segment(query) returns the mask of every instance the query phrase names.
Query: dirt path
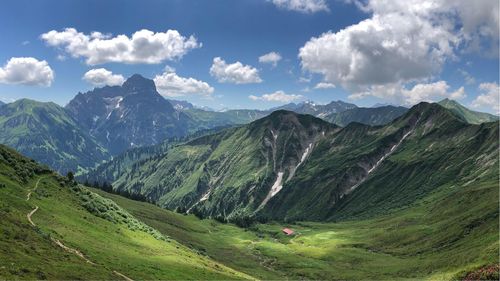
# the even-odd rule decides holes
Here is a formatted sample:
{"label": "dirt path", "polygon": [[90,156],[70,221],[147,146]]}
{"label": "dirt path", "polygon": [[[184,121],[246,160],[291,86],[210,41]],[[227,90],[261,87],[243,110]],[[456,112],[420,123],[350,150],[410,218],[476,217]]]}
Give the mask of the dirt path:
{"label": "dirt path", "polygon": [[40,177],[37,181],[34,188],[28,192],[27,196],[26,201],[29,201],[31,197],[32,192],[33,192],[37,189],[41,179],[45,177]]}
{"label": "dirt path", "polygon": [[69,247],[63,244],[60,240],[53,238],[50,239],[57,245],[63,249],[67,252],[74,254],[86,261],[86,262],[91,264],[95,264],[83,255],[79,250],[72,248]]}
{"label": "dirt path", "polygon": [[27,218],[30,223],[33,227],[36,227],[36,224],[32,221],[31,216],[40,208],[37,206],[36,205],[35,209],[34,209],[29,213],[27,214]]}
{"label": "dirt path", "polygon": [[[59,240],[52,237],[51,236],[51,241],[55,243],[56,245],[60,247],[65,251],[67,252],[75,255],[86,261],[86,262],[90,264],[95,265],[95,263],[88,259],[83,253],[76,249],[69,247],[65,245]],[[36,206],[35,207],[32,211],[27,214],[27,218],[30,224],[34,227],[36,227],[36,225],[32,220],[32,216],[39,208],[40,207]],[[29,201],[31,197],[32,192],[33,192],[37,189],[40,182],[44,177],[40,177],[37,181],[34,188],[28,192],[27,196],[26,201]],[[113,270],[112,273],[122,278],[127,281],[134,281],[134,280],[121,273],[117,271]]]}
{"label": "dirt path", "polygon": [[121,277],[127,281],[134,281],[134,280],[128,277],[117,271],[113,271],[114,274]]}

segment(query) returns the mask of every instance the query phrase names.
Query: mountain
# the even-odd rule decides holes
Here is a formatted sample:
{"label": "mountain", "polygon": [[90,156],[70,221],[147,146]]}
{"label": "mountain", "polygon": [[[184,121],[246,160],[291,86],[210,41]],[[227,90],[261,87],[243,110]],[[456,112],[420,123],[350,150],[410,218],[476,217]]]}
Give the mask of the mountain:
{"label": "mountain", "polygon": [[199,138],[173,148],[160,157],[152,158],[137,165],[129,172],[114,181],[113,186],[119,192],[139,193],[143,196],[167,208],[186,207],[212,216],[237,217],[243,212],[249,214],[260,206],[263,200],[269,200],[272,193],[269,188],[279,172],[283,181],[293,177],[296,170],[306,158],[314,145],[337,127],[310,115],[300,115],[285,111],[277,111],[266,117],[239,128],[231,128],[215,134]]}
{"label": "mountain", "polygon": [[26,99],[22,99],[0,107],[0,143],[14,147],[23,154],[49,166],[62,173],[87,169],[96,165],[109,157],[107,150],[98,144],[86,131],[81,129],[77,122],[61,107],[53,103],[44,103]]}
{"label": "mountain", "polygon": [[0,106],[5,105],[5,103],[1,101],[0,102]]}
{"label": "mountain", "polygon": [[[341,128],[309,115],[302,115],[286,111],[277,111],[268,116],[241,127],[228,129],[216,134],[202,137],[174,147],[163,155],[146,160],[112,182],[115,190],[139,194],[168,209],[183,208],[198,215],[236,221],[248,217],[295,220],[302,219],[324,221],[368,216],[391,211],[409,204],[450,182],[460,182],[473,180],[481,174],[480,181],[494,175],[498,151],[498,123],[475,125],[464,123],[449,111],[436,104],[421,103],[387,125],[374,127],[354,122]],[[405,192],[398,192],[403,187]]]}
{"label": "mountain", "polygon": [[125,81],[122,86],[118,86],[98,88],[85,93],[80,93],[70,101],[66,108],[70,115],[93,136],[109,150],[111,154],[115,155],[132,147],[156,144],[170,137],[181,137],[187,135],[189,118],[185,113],[175,110],[173,106],[157,92],[154,82],[139,75],[135,74]]}
{"label": "mountain", "polygon": [[490,114],[481,112],[473,111],[469,109],[457,102],[449,99],[445,99],[437,103],[440,105],[452,111],[455,115],[469,123],[474,124],[478,124],[486,122],[491,122],[498,121],[500,117]]}
{"label": "mountain", "polygon": [[333,101],[325,105],[315,103],[311,101],[306,101],[298,104],[292,103],[287,104],[282,106],[271,109],[270,111],[282,110],[286,110],[295,112],[301,114],[309,114],[318,117],[322,118],[328,115],[341,112],[350,109],[356,108],[357,106],[353,104],[348,103],[338,100],[340,101]]}
{"label": "mountain", "polygon": [[409,110],[407,108],[399,106],[398,107],[388,105],[390,106],[384,106],[368,108],[357,107],[340,112],[331,114],[324,117],[323,119],[340,126],[344,127],[353,122],[356,122],[368,125],[384,125],[392,121],[407,112]]}

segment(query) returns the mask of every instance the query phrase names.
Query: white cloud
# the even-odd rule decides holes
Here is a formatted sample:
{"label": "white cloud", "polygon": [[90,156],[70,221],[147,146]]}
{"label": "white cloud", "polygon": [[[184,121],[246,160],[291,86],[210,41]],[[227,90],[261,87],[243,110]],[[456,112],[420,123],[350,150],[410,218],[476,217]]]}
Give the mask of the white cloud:
{"label": "white cloud", "polygon": [[416,84],[410,90],[399,84],[381,85],[372,86],[369,90],[362,92],[358,92],[350,95],[349,99],[355,100],[371,96],[383,99],[391,102],[397,104],[409,105],[410,106],[423,101],[429,102],[433,102],[448,98],[458,100],[466,97],[464,87],[461,87],[455,91],[451,92],[449,91],[450,87],[444,80],[432,83],[424,84]]}
{"label": "white cloud", "polygon": [[260,100],[274,102],[288,103],[302,98],[304,97],[301,95],[287,94],[283,91],[278,91],[269,94],[265,94],[259,97],[260,96],[250,95],[249,97],[250,99],[255,101]]}
{"label": "white cloud", "polygon": [[458,69],[458,72],[463,76],[465,83],[465,84],[470,85],[475,83],[476,82],[475,78],[471,76],[468,72],[462,69]]}
{"label": "white cloud", "polygon": [[33,86],[43,86],[47,87],[50,86],[54,79],[54,72],[45,60],[41,61],[31,57],[13,57],[2,67],[0,67],[0,83],[9,84],[19,84]]}
{"label": "white cloud", "polygon": [[207,83],[190,77],[186,78],[178,76],[171,68],[166,68],[166,71],[162,74],[157,76],[153,79],[157,88],[158,92],[162,95],[168,97],[177,97],[192,94],[196,94],[208,97],[214,92],[214,88]]}
{"label": "white cloud", "polygon": [[144,29],[133,33],[131,37],[124,35],[118,35],[114,37],[97,32],[93,32],[89,34],[82,33],[73,28],[67,28],[61,32],[53,30],[41,35],[41,39],[43,40],[50,46],[62,48],[70,55],[75,58],[84,57],[87,64],[92,65],[114,62],[133,64],[143,63],[150,64],[157,64],[167,60],[173,60],[181,58],[190,50],[201,47],[201,45],[194,36],[186,37],[182,36],[177,30],[168,30],[165,32],[154,32]]}
{"label": "white cloud", "polygon": [[336,85],[332,83],[323,82],[319,82],[321,83],[316,84],[314,88],[317,89],[331,89],[336,87]]}
{"label": "white cloud", "polygon": [[273,65],[274,68],[277,64],[282,58],[280,54],[276,52],[270,52],[259,57],[259,62],[262,63],[268,63]]}
{"label": "white cloud", "polygon": [[456,0],[449,1],[423,0],[369,0],[366,5],[355,2],[365,11],[371,13],[371,17],[358,23],[335,32],[327,32],[316,38],[312,38],[300,49],[299,56],[303,69],[315,73],[322,74],[326,82],[334,83],[352,91],[362,91],[378,85],[402,84],[412,82],[422,82],[440,71],[447,60],[456,59],[459,50],[465,45],[474,45],[478,35],[483,43],[488,38],[498,46],[498,1],[478,1]]}
{"label": "white cloud", "polygon": [[472,107],[477,108],[484,108],[493,110],[496,114],[500,114],[500,86],[496,83],[480,83],[479,88],[481,94],[476,97],[472,102]]}
{"label": "white cloud", "polygon": [[231,64],[227,64],[224,60],[219,57],[215,57],[213,60],[213,63],[210,69],[210,74],[218,80],[218,82],[225,83],[245,84],[252,83],[261,83],[262,79],[259,77],[259,73],[257,69],[253,67],[248,65],[244,65],[238,61]]}
{"label": "white cloud", "polygon": [[272,0],[273,4],[282,9],[300,12],[303,13],[314,13],[322,11],[329,11],[328,7],[325,0]]}
{"label": "white cloud", "polygon": [[123,76],[118,74],[114,74],[110,71],[106,69],[102,68],[92,69],[85,73],[82,79],[91,84],[98,87],[106,86],[114,86],[118,85],[118,86],[122,85],[125,80]]}

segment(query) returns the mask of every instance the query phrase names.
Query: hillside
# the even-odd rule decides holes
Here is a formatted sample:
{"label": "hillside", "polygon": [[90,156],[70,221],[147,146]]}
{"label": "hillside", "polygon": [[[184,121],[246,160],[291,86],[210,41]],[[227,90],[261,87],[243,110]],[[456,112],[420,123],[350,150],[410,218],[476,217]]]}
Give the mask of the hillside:
{"label": "hillside", "polygon": [[109,157],[107,150],[98,144],[88,133],[81,129],[75,120],[61,107],[53,103],[44,103],[26,99],[22,99],[0,107],[0,143],[14,147],[23,154],[49,166],[62,173],[69,171],[85,170],[96,165]]}
{"label": "hillside", "polygon": [[137,169],[133,166],[143,165],[141,163],[149,158],[160,158],[171,148],[187,141],[192,140],[201,136],[213,134],[228,128],[226,127],[221,127],[204,130],[200,130],[183,138],[178,138],[168,139],[156,145],[132,148],[114,157],[110,160],[88,171],[87,173],[78,175],[77,178],[80,182],[86,182],[92,185],[101,185],[110,183],[125,174],[129,173],[133,169]]}
{"label": "hillside", "polygon": [[448,109],[452,112],[458,117],[469,123],[474,124],[478,124],[487,122],[491,122],[498,121],[499,117],[491,114],[480,112],[474,111],[469,109],[457,102],[449,99],[445,99],[437,103],[440,105]]}
{"label": "hillside", "polygon": [[[247,125],[200,138],[174,147],[164,155],[143,161],[128,172],[113,180],[115,190],[139,194],[164,207],[171,209],[179,208],[203,216],[235,221],[250,217],[295,220],[299,219],[318,220],[336,220],[387,213],[412,203],[454,179],[458,181],[469,180],[479,173],[490,173],[494,170],[495,156],[498,152],[497,123],[470,125],[461,121],[447,110],[438,105],[423,103],[414,107],[404,115],[384,126],[372,127],[356,123],[340,128],[308,115],[301,115],[284,111],[279,111]],[[403,185],[406,192],[396,192]]]}
{"label": "hillside", "polygon": [[79,185],[75,185],[31,160],[23,157],[7,147],[0,145],[0,216],[0,278],[8,280],[17,279],[29,280],[38,279],[64,280],[83,279],[87,280],[196,279],[245,279],[250,277],[227,267],[193,251],[142,222],[111,200],[102,197]]}

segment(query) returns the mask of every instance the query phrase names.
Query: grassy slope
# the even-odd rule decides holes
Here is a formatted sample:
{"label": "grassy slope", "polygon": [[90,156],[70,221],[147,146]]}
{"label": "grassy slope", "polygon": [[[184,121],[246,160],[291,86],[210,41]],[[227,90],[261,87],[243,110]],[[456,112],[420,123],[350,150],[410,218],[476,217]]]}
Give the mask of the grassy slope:
{"label": "grassy slope", "polygon": [[[2,219],[0,223],[0,279],[118,279],[112,273],[113,269],[133,279],[239,279],[248,277],[213,261],[195,252],[168,238],[162,238],[152,229],[144,225],[112,202],[78,187],[72,188],[58,184],[62,180],[46,170],[43,175],[37,165],[1,146],[0,151],[4,158],[0,158],[0,181],[5,187],[0,188],[0,212]],[[51,241],[50,237],[58,239],[68,246],[79,250],[96,265],[91,265],[74,255],[64,251]],[[31,227],[25,215],[36,206],[40,207],[32,218],[37,227]],[[40,184],[27,202],[26,195],[40,178]],[[12,162],[21,163],[18,167],[24,170],[13,169]],[[36,165],[31,170],[23,168],[29,165]],[[12,160],[6,161],[4,155]]]}
{"label": "grassy slope", "polygon": [[[180,242],[196,249],[233,268],[263,279],[287,278],[294,279],[391,279],[412,278],[434,280],[449,280],[484,265],[498,263],[499,240],[498,227],[498,185],[491,179],[462,185],[443,185],[432,193],[410,205],[406,209],[387,215],[381,215],[371,219],[333,223],[320,223],[304,222],[292,225],[274,223],[257,225],[248,231],[229,224],[221,224],[212,220],[200,220],[193,216],[180,215],[147,203],[138,202],[96,190],[102,195],[111,198],[143,221]],[[280,230],[284,226],[292,228],[300,234],[293,238],[285,237]]]}

